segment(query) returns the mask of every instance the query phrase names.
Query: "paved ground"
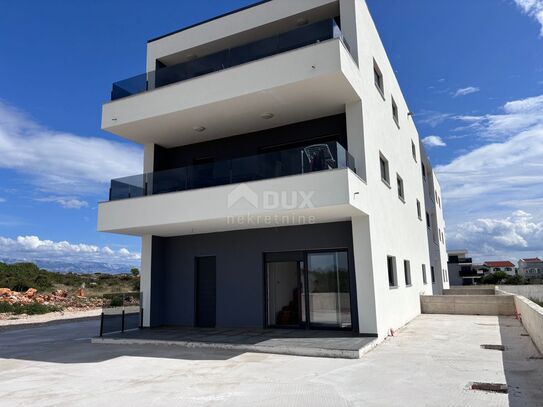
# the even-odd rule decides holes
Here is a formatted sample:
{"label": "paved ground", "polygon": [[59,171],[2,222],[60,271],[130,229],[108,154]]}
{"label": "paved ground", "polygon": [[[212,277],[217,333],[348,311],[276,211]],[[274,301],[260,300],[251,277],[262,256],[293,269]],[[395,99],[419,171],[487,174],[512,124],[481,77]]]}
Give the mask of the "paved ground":
{"label": "paved ground", "polygon": [[[396,337],[386,341],[359,360],[334,359],[205,350],[153,345],[140,346],[90,344],[90,337],[96,335],[98,320],[59,324],[37,328],[4,330],[0,332],[0,406],[93,406],[98,405],[163,406],[319,406],[543,406],[543,361],[517,320],[510,317],[423,315],[401,330]],[[468,389],[471,381],[508,383],[509,394],[488,393]],[[504,344],[505,352],[481,349],[480,344]]]}
{"label": "paved ground", "polygon": [[93,338],[93,343],[128,344],[173,344],[180,346],[199,348],[230,349],[237,350],[292,355],[303,356],[336,357],[358,359],[361,355],[372,348],[376,342],[376,337],[365,337],[353,336],[352,332],[327,330],[272,329],[197,328],[165,327],[160,328],[131,330],[123,333],[108,334],[101,338]]}

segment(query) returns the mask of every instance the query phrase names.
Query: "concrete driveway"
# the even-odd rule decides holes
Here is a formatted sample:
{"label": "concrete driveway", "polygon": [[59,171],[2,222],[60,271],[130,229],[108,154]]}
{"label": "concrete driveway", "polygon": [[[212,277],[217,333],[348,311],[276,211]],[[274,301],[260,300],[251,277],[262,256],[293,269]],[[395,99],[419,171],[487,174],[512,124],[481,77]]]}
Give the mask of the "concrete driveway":
{"label": "concrete driveway", "polygon": [[[400,331],[397,336],[386,341],[359,360],[334,359],[190,349],[175,346],[90,344],[90,339],[98,330],[98,320],[67,323],[24,329],[0,330],[0,406],[94,406],[98,405],[159,406],[199,406],[208,405],[231,406],[477,406],[543,406],[543,361],[518,321],[510,317],[422,315]],[[509,394],[493,393],[470,390],[470,382],[508,383]],[[481,349],[481,344],[504,344],[505,352]]]}

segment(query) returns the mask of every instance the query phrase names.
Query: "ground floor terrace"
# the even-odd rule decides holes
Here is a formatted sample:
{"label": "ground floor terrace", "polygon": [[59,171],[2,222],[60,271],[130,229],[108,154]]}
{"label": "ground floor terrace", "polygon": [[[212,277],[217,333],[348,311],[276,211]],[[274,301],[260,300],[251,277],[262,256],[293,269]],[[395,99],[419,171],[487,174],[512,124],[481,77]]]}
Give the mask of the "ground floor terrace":
{"label": "ground floor terrace", "polygon": [[[150,301],[143,305],[144,325],[151,327],[167,326],[211,328],[278,328],[312,330],[339,330],[359,334],[358,316],[357,286],[353,248],[351,221],[320,224],[258,229],[164,238],[152,237],[150,280],[142,279],[143,296],[150,295]],[[361,334],[376,337],[375,330]]]}
{"label": "ground floor terrace", "polygon": [[[91,344],[90,338],[96,335],[99,323],[98,319],[28,328],[12,328],[0,330],[0,405],[18,406],[37,405],[74,406],[97,405],[112,405],[255,406],[439,406],[465,405],[474,406],[539,406],[543,397],[543,360],[519,321],[512,317],[445,315],[421,315],[359,359],[353,360],[267,354],[161,345]],[[472,390],[473,382],[502,384],[507,393]],[[482,348],[486,345],[503,345],[504,350]]]}

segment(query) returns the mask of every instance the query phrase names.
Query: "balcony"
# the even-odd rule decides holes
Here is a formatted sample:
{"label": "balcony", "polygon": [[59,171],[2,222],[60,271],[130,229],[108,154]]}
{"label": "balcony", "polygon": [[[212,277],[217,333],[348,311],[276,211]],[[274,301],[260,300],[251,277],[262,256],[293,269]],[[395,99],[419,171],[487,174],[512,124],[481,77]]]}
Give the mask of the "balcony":
{"label": "balcony", "polygon": [[[98,207],[98,231],[139,236],[150,234],[163,237],[257,228],[285,226],[344,221],[368,212],[369,201],[365,183],[354,171],[354,162],[348,152],[338,143],[326,143],[232,159],[125,178],[111,181],[110,201],[100,203]],[[269,200],[270,194],[277,198],[279,205]],[[245,221],[236,221],[241,216]],[[275,224],[276,216],[281,220]],[[271,224],[265,219],[272,219]]]}
{"label": "balcony", "polygon": [[[358,67],[341,39],[333,38],[242,64],[171,84],[106,103],[102,107],[102,129],[140,144],[153,143],[169,148],[259,131],[266,129],[338,114],[345,112],[345,105],[360,100],[362,93]],[[273,113],[272,119],[263,119],[264,113]],[[205,128],[201,133],[194,129]]]}
{"label": "balcony", "polygon": [[114,83],[112,88],[111,97],[112,101],[165,86],[237,66],[267,57],[335,38],[339,38],[346,44],[339,27],[333,18],[319,22],[268,38],[233,48],[228,49],[187,62],[166,67]]}
{"label": "balcony", "polygon": [[334,142],[317,144],[231,159],[138,175],[112,180],[110,190],[110,201],[189,190],[261,180],[340,168],[348,168],[355,172],[354,159],[341,144]]}

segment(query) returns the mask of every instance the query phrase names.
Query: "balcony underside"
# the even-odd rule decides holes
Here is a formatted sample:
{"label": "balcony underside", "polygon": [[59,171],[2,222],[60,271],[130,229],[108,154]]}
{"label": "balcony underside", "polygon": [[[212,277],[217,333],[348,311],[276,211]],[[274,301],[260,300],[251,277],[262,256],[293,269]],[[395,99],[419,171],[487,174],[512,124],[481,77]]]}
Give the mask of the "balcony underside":
{"label": "balcony underside", "polygon": [[[347,103],[360,99],[356,83],[356,65],[340,40],[335,39],[276,55],[235,67],[107,103],[103,106],[102,129],[142,144],[154,143],[167,147],[184,145],[256,131],[343,112]],[[262,113],[273,113],[273,118],[266,120],[262,118]],[[204,132],[196,132],[194,127],[206,127]]]}
{"label": "balcony underside", "polygon": [[100,203],[98,217],[98,231],[139,236],[150,234],[166,237],[234,230],[344,221],[365,214],[366,196],[366,185],[358,176],[348,169],[333,170],[252,182],[245,184],[229,185]]}

